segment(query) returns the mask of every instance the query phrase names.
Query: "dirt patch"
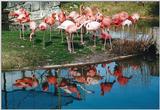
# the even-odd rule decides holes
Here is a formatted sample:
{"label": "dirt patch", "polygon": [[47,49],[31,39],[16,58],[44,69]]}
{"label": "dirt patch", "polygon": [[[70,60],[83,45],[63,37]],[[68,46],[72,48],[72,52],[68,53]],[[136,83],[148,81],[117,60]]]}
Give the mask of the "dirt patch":
{"label": "dirt patch", "polygon": [[100,62],[108,59],[113,58],[119,55],[114,54],[109,51],[105,50],[107,51],[95,52],[93,54],[85,56],[80,57],[76,57],[74,61],[71,62],[74,63],[84,63],[91,62],[95,62],[99,61]]}

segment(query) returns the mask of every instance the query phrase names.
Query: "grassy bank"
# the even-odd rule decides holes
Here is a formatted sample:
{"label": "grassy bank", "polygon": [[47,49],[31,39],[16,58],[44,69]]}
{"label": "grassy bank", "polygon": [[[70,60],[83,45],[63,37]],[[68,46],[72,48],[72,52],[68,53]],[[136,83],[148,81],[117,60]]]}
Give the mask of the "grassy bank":
{"label": "grassy bank", "polygon": [[[49,31],[46,32],[46,38],[45,36],[46,42],[45,41],[46,47],[46,49],[42,49],[42,42],[43,32],[40,32],[40,31],[36,33],[35,41],[35,45],[33,48],[33,42],[30,42],[29,39],[29,32],[25,32],[25,34],[26,40],[20,40],[19,37],[19,32],[17,31],[3,31],[2,34],[2,69],[13,68],[17,68],[34,66],[47,65],[62,64],[69,63],[73,61],[75,57],[81,57],[83,54],[83,57],[87,56],[88,54],[92,54],[93,52],[97,52],[101,50],[101,48],[103,45],[99,42],[98,46],[95,48],[91,47],[93,46],[93,42],[88,36],[90,35],[86,35],[85,37],[86,45],[82,46],[81,44],[80,46],[80,37],[75,37],[74,40],[76,54],[70,54],[67,49],[67,45],[66,40],[64,40],[64,43],[61,43],[61,37],[58,31],[59,30],[56,30],[52,32],[52,41],[54,42],[49,42]],[[64,39],[65,39],[65,35],[64,34]]]}

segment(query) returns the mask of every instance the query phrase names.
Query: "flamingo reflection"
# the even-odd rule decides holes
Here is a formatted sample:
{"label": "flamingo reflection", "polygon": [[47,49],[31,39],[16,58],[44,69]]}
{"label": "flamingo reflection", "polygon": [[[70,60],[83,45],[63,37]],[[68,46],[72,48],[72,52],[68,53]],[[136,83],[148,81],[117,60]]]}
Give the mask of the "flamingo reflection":
{"label": "flamingo reflection", "polygon": [[103,96],[105,92],[110,92],[112,88],[113,84],[117,81],[114,80],[113,82],[104,82],[100,84],[101,92],[102,97]]}

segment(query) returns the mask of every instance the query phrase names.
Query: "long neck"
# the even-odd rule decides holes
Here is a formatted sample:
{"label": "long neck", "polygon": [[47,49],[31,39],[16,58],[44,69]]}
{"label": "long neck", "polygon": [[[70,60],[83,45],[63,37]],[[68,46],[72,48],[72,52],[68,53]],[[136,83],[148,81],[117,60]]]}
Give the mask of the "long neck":
{"label": "long neck", "polygon": [[90,20],[88,20],[86,21],[80,25],[77,29],[79,29],[84,25],[92,21]]}

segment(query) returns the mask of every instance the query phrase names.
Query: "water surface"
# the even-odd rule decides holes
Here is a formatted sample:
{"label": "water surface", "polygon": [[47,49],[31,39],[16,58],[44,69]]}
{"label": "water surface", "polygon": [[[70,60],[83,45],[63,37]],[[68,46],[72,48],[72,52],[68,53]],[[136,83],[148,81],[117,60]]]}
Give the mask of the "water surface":
{"label": "water surface", "polygon": [[[46,108],[44,109],[59,108],[64,108],[75,109],[79,108],[83,109],[84,108],[88,108],[92,109],[93,108],[97,109],[106,108],[144,108],[142,109],[151,108],[159,108],[159,84],[158,59],[151,59],[147,61],[142,58],[144,57],[137,57],[131,59],[100,64],[91,65],[87,66],[58,69],[45,70],[21,71],[2,72],[2,106],[3,109],[7,108],[14,109],[30,108],[31,109]],[[56,77],[59,85],[63,80],[67,81],[66,87],[70,87],[75,86],[78,91],[74,92],[69,93],[63,88],[59,86],[57,88],[54,84],[49,84],[49,87],[47,91],[43,91],[42,85],[46,80],[46,75],[51,75]],[[20,88],[13,85],[17,80],[26,77],[30,77],[34,74],[38,80],[39,84],[36,88],[32,87]],[[85,77],[85,81],[77,79],[81,77]],[[80,93],[80,97],[77,96],[77,93]]]}

